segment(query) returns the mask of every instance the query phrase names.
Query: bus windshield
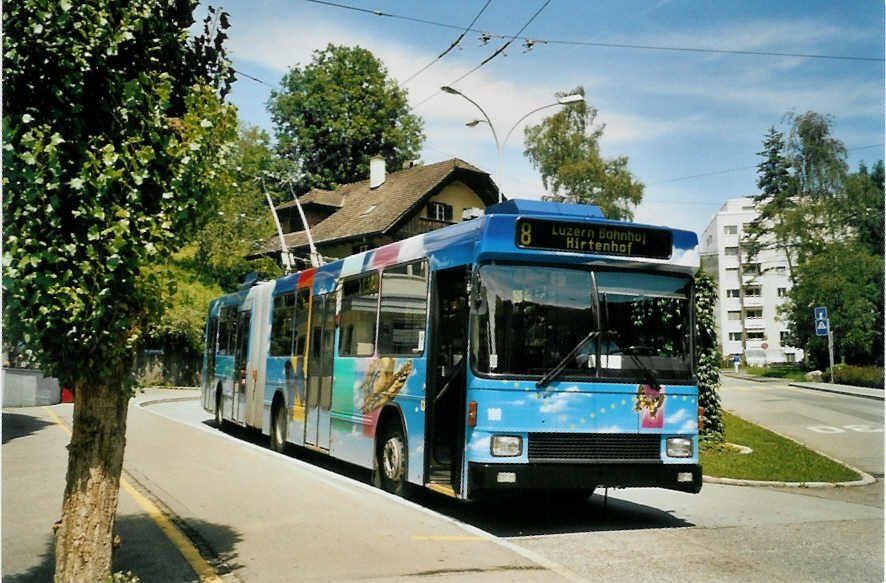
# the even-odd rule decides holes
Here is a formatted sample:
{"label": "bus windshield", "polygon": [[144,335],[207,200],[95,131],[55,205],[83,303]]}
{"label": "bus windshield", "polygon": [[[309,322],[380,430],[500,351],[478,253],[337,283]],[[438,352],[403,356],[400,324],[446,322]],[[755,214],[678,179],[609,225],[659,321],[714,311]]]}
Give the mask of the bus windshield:
{"label": "bus windshield", "polygon": [[[542,377],[561,364],[560,376],[577,380],[604,377],[620,379],[642,380],[651,374],[658,379],[688,379],[691,375],[689,292],[692,281],[686,277],[619,271],[592,271],[566,267],[486,264],[480,267],[472,294],[472,359],[475,370],[482,374],[532,376]],[[593,331],[599,331],[566,362],[561,360]]]}

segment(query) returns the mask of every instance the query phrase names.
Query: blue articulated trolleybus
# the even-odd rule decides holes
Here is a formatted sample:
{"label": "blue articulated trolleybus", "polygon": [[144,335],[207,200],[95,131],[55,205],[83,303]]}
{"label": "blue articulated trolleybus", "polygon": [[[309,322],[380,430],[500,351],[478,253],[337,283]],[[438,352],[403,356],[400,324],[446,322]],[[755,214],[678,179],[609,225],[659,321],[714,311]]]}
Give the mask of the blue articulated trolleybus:
{"label": "blue articulated trolleybus", "polygon": [[698,395],[693,356],[693,278],[698,266],[697,235],[685,231],[606,220],[597,207],[515,200],[488,207],[486,215],[278,279],[246,285],[238,292],[213,300],[209,306],[201,401],[220,426],[231,423],[260,429],[278,451],[290,442],[373,470],[375,483],[400,494],[409,483],[465,499],[503,491],[560,491],[585,494],[597,487],[660,487],[696,493],[701,489],[701,470],[698,460]]}

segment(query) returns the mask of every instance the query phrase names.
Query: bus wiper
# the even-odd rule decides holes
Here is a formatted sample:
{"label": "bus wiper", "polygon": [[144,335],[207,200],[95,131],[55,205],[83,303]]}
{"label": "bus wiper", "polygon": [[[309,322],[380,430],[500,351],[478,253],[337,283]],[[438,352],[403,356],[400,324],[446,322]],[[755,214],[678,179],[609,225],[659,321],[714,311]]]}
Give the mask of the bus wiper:
{"label": "bus wiper", "polygon": [[657,380],[653,371],[639,359],[639,352],[643,349],[648,349],[648,347],[640,346],[631,346],[626,348],[621,349],[622,353],[626,354],[630,357],[632,361],[643,374],[644,380],[651,388],[657,391],[661,389],[661,385]]}
{"label": "bus wiper", "polygon": [[562,372],[568,362],[592,339],[600,335],[600,330],[593,330],[586,336],[576,344],[576,346],[540,379],[536,384],[536,388],[544,388],[558,375]]}

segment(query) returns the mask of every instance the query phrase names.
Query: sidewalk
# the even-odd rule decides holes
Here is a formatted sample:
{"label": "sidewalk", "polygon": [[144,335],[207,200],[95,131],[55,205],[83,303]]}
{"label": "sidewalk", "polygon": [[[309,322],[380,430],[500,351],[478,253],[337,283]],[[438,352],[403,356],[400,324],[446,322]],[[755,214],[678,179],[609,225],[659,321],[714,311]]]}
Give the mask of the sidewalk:
{"label": "sidewalk", "polygon": [[782,383],[793,387],[840,394],[884,401],[884,390],[880,389],[828,383],[824,382],[798,381],[789,381],[785,379],[768,377],[721,371],[720,374],[731,378],[760,383]]}
{"label": "sidewalk", "polygon": [[[53,522],[60,517],[65,481],[69,435],[56,421],[53,414],[70,428],[73,404],[60,404],[52,406],[3,409],[2,422],[3,443],[2,450],[2,580],[19,583],[51,581],[54,568]],[[187,582],[199,580],[199,576],[154,520],[128,491],[121,490],[115,531],[121,538],[121,544],[114,555],[112,570],[137,573],[143,583],[160,582]]]}

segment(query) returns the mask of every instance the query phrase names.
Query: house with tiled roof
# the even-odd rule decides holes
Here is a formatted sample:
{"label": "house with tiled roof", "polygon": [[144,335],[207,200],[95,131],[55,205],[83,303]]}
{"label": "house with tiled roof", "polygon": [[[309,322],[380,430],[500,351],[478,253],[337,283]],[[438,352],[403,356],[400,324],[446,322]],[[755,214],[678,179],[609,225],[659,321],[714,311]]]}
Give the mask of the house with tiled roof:
{"label": "house with tiled roof", "polygon": [[[432,164],[415,166],[394,172],[386,172],[383,158],[372,159],[369,179],[344,185],[333,191],[316,189],[302,195],[299,200],[318,252],[325,258],[340,258],[451,224],[482,214],[486,206],[499,202],[499,190],[488,173],[458,158]],[[286,245],[300,267],[307,265],[309,254],[308,239],[294,200],[276,207]],[[268,239],[250,258],[269,256],[279,260],[281,248],[279,236]]]}

